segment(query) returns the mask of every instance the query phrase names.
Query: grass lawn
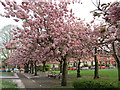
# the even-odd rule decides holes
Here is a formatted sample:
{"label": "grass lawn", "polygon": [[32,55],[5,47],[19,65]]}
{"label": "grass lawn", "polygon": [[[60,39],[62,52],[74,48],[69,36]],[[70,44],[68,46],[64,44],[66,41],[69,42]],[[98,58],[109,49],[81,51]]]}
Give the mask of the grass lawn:
{"label": "grass lawn", "polygon": [[14,76],[14,73],[10,72],[0,72],[0,76]]}
{"label": "grass lawn", "polygon": [[[117,80],[118,78],[117,69],[99,69],[99,76],[105,78],[111,79],[112,80]],[[81,76],[89,76],[93,77],[94,75],[94,70],[81,70]],[[68,71],[69,76],[72,77],[76,77],[76,71]]]}
{"label": "grass lawn", "polygon": [[[117,80],[118,79],[117,75],[118,77],[117,69],[99,69],[99,76],[101,77],[105,77],[112,80]],[[89,76],[93,77],[94,75],[94,70],[82,70],[80,72],[82,77],[83,76],[87,76],[85,77]],[[75,70],[69,70],[68,73],[68,77],[76,77],[77,71]],[[59,73],[59,71],[51,71],[54,72]]]}
{"label": "grass lawn", "polygon": [[17,88],[17,84],[13,83],[12,80],[6,79],[8,80],[4,79],[0,79],[0,83],[2,84],[1,87],[4,88]]}
{"label": "grass lawn", "polygon": [[[118,79],[117,69],[99,69],[99,74],[100,78],[98,79],[104,80],[117,81]],[[72,84],[73,82],[73,81],[77,80],[76,75],[77,71],[75,70],[69,70],[68,73],[68,78],[67,82],[68,80],[68,85],[65,87],[62,87],[64,88],[73,88]],[[81,75],[82,77],[80,78],[85,79],[83,78],[88,79],[86,78],[90,79],[93,79],[94,75],[94,70],[81,70]],[[54,86],[56,87],[52,87],[55,88],[62,88],[61,86]],[[54,72],[59,73],[59,71],[51,71]]]}
{"label": "grass lawn", "polygon": [[[7,80],[5,79],[0,79],[0,88],[11,88],[12,89],[13,88],[17,88],[15,90],[18,90],[17,87],[17,84],[13,83],[12,80],[8,79]],[[1,89],[3,90],[5,89]]]}
{"label": "grass lawn", "polygon": [[[0,88],[4,88],[4,89],[1,90],[5,90],[5,88],[10,88],[11,88],[11,90],[14,88],[16,89],[14,90],[19,90],[17,88],[17,84],[13,83],[12,80],[8,79],[0,79]],[[11,72],[0,72],[0,76],[13,76],[15,75]]]}

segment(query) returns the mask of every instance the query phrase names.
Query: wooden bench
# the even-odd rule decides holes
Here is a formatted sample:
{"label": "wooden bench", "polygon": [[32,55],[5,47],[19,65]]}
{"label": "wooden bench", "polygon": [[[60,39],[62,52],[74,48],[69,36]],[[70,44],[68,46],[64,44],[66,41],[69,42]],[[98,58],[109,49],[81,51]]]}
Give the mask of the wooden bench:
{"label": "wooden bench", "polygon": [[51,77],[55,79],[57,78],[60,79],[62,75],[61,73],[50,72],[49,71],[48,76],[50,79]]}

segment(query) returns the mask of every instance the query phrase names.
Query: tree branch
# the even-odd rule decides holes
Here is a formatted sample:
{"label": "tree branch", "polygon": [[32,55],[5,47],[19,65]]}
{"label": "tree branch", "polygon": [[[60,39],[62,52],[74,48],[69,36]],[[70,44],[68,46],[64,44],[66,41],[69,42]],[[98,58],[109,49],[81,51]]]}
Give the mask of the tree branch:
{"label": "tree branch", "polygon": [[2,52],[5,58],[8,58],[5,54],[3,50],[2,51]]}

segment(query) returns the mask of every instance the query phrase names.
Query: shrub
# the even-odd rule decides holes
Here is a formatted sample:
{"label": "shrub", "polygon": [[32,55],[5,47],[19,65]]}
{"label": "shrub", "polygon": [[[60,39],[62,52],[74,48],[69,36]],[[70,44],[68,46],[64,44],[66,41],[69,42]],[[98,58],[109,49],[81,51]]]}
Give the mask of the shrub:
{"label": "shrub", "polygon": [[108,67],[111,65],[109,64],[104,65],[107,67]]}
{"label": "shrub", "polygon": [[43,70],[43,66],[42,65],[38,65],[40,66],[37,66],[37,71],[42,71]]}
{"label": "shrub", "polygon": [[[37,66],[37,71],[42,71],[43,70],[43,66],[42,65],[38,65],[40,66]],[[47,64],[45,66],[45,70],[48,71],[49,71],[51,67],[49,66],[51,65]]]}
{"label": "shrub", "polygon": [[105,66],[105,64],[98,64],[98,66]]}
{"label": "shrub", "polygon": [[85,67],[86,67],[90,66],[87,64],[82,65]]}
{"label": "shrub", "polygon": [[50,70],[51,66],[50,64],[46,64],[45,66],[45,70],[48,71]]}
{"label": "shrub", "polygon": [[88,79],[80,79],[78,80],[73,82],[73,87],[76,88],[118,88],[118,84],[119,86],[118,82],[111,81],[101,80],[96,79],[98,80]]}
{"label": "shrub", "polygon": [[5,68],[5,66],[2,66],[2,68]]}

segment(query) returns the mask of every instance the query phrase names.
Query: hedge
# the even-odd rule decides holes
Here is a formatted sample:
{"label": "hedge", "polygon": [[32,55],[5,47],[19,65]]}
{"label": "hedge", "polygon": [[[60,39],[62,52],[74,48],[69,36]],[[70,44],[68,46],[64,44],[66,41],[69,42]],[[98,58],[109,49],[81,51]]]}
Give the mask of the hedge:
{"label": "hedge", "polygon": [[120,82],[116,81],[117,82],[108,80],[104,80],[96,79],[98,80],[94,79],[79,79],[73,82],[73,87],[76,88],[120,88]]}

